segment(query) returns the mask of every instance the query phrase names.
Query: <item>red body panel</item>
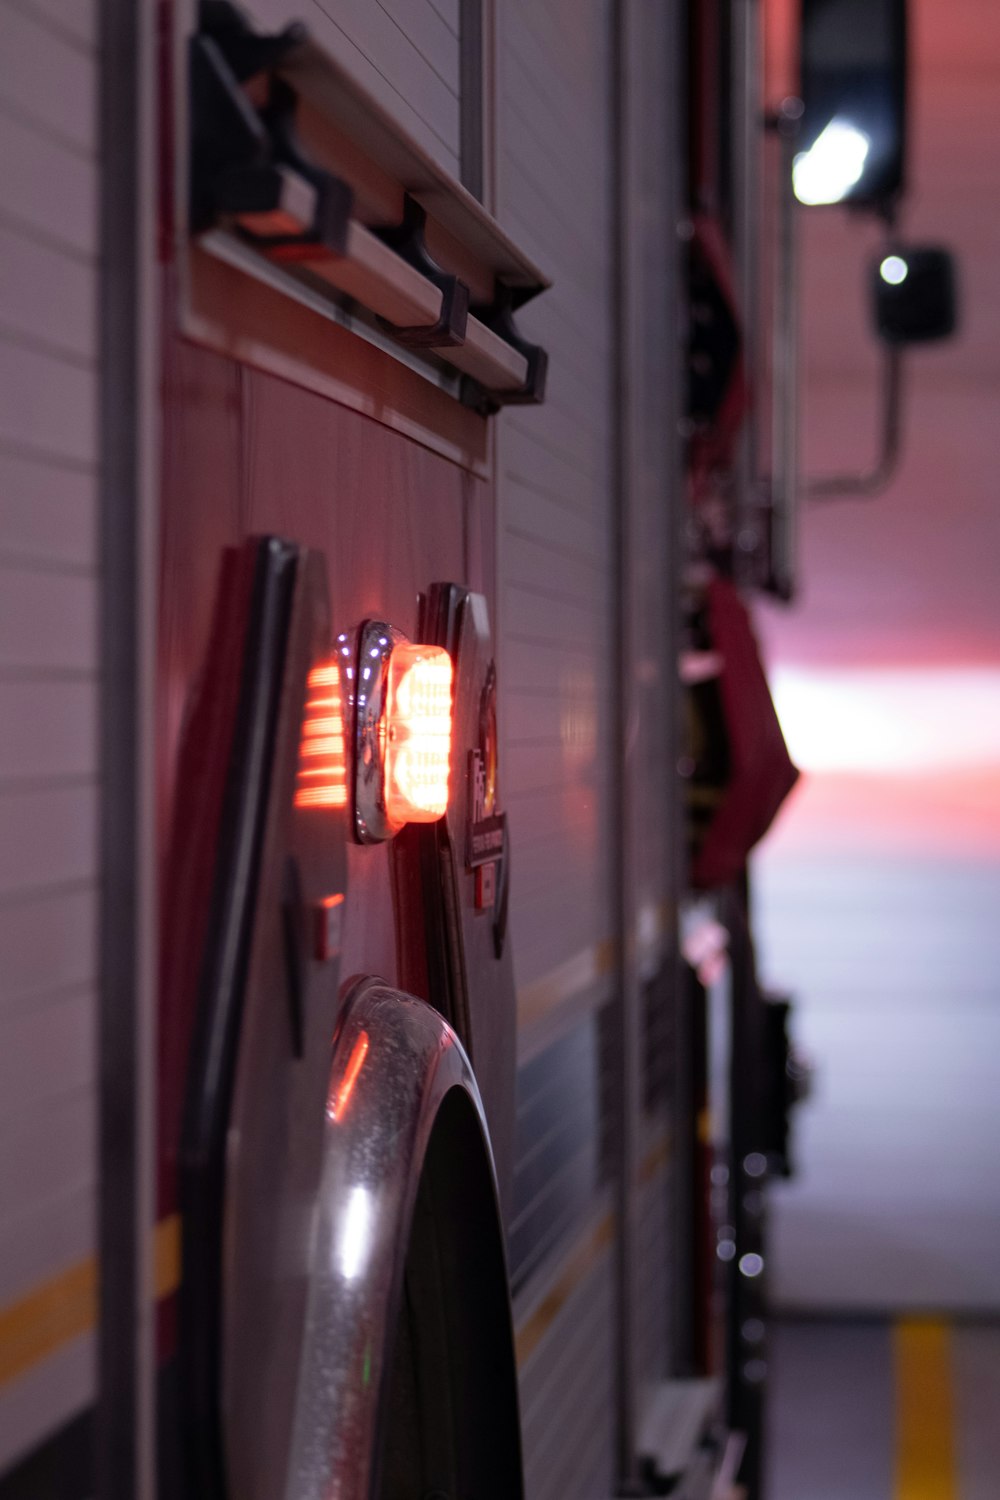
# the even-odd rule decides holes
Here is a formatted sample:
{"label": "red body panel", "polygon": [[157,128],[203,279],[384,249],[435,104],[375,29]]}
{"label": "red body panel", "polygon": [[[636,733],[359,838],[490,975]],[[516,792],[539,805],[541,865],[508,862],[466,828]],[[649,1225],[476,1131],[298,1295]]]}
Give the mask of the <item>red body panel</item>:
{"label": "red body panel", "polygon": [[[198,346],[175,331],[169,277],[164,336],[164,413],[157,688],[158,762],[158,833],[163,886],[164,974],[161,1026],[159,1217],[176,1208],[176,1159],[191,1017],[180,1013],[180,996],[192,994],[211,872],[170,869],[170,843],[175,820],[192,815],[188,792],[180,780],[194,772],[201,781],[196,816],[217,818],[224,762],[211,766],[184,735],[209,653],[233,651],[232,679],[238,674],[239,621],[212,628],[223,555],[249,537],[271,533],[320,551],[327,561],[333,633],[369,615],[389,620],[411,635],[416,629],[418,596],[435,579],[452,578],[492,597],[495,561],[491,485],[383,424],[302,388]],[[388,848],[351,846],[341,974],[374,973],[395,984],[398,980]],[[190,933],[185,953],[178,953],[171,934]]]}

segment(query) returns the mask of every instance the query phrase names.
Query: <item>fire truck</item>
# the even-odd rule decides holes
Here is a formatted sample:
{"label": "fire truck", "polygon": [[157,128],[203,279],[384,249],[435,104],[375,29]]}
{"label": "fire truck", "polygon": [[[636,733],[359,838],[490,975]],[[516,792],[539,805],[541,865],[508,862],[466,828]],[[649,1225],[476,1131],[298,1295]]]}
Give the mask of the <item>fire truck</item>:
{"label": "fire truck", "polygon": [[788,1077],[783,1015],[756,980],[745,856],[793,782],[742,600],[793,591],[795,481],[790,211],[767,162],[811,155],[814,200],[831,155],[807,112],[767,110],[759,0],[652,5],[633,0],[164,0],[0,1],[1,237],[0,958],[5,1126],[0,1154],[0,1496],[125,1500],[676,1495],[762,1495],[767,1177],[782,1164]]}

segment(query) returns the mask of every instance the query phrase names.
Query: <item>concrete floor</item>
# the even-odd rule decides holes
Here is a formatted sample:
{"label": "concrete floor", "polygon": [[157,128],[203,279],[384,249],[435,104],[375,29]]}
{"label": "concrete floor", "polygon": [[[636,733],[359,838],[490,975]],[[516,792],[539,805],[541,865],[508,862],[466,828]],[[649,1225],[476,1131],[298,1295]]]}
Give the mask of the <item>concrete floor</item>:
{"label": "concrete floor", "polygon": [[[997,1500],[1000,1495],[1000,1324],[903,1324],[885,1321],[801,1320],[778,1323],[772,1335],[768,1500]],[[920,1353],[923,1328],[933,1329],[935,1342]],[[916,1330],[917,1345],[907,1344],[907,1328]]]}

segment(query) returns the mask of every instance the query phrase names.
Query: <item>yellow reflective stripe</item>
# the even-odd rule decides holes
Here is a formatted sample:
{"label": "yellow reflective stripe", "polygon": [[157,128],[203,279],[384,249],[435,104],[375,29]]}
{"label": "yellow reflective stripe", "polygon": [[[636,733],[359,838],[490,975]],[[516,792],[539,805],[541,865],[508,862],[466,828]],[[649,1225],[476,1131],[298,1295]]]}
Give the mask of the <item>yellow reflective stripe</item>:
{"label": "yellow reflective stripe", "polygon": [[154,1299],[158,1302],[178,1289],[181,1277],[181,1216],[175,1213],[159,1222],[155,1227],[153,1243],[153,1273]]}
{"label": "yellow reflective stripe", "polygon": [[96,1322],[97,1304],[97,1282],[96,1257],[90,1257],[46,1281],[21,1298],[0,1311],[0,1386],[13,1380],[54,1353],[67,1342],[92,1330]]}
{"label": "yellow reflective stripe", "polygon": [[583,950],[551,971],[542,978],[517,989],[517,1023],[522,1028],[535,1022],[612,972],[616,955],[616,945],[613,939],[605,939],[593,947]]}
{"label": "yellow reflective stripe", "polygon": [[958,1490],[955,1466],[954,1420],[950,1331],[948,1323],[939,1319],[912,1318],[898,1322],[893,1333],[896,1403],[895,1479],[894,1500],[957,1500]]}
{"label": "yellow reflective stripe", "polygon": [[[0,1388],[16,1379],[75,1339],[93,1331],[97,1323],[98,1300],[98,1262],[96,1256],[90,1256],[51,1277],[0,1310]],[[175,1214],[159,1222],[154,1229],[152,1250],[154,1298],[158,1301],[176,1291],[180,1280],[180,1216]]]}
{"label": "yellow reflective stripe", "polygon": [[584,1279],[613,1240],[614,1234],[614,1218],[609,1213],[577,1244],[557,1281],[534,1311],[517,1330],[515,1337],[516,1359],[518,1367],[523,1366],[560,1313],[574,1291]]}

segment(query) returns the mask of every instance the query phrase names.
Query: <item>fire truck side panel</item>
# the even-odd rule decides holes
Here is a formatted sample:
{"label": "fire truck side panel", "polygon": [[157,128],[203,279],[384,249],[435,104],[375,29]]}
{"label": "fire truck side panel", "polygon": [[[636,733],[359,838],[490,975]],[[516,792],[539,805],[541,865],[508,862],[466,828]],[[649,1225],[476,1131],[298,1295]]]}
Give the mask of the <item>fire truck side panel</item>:
{"label": "fire truck side panel", "polygon": [[[171,427],[165,446],[161,658],[162,681],[170,685],[161,702],[163,829],[169,828],[177,745],[187,703],[204,655],[222,551],[251,535],[275,532],[321,551],[327,560],[332,616],[336,630],[370,616],[387,618],[412,633],[416,626],[417,595],[437,576],[469,577],[472,586],[489,591],[483,560],[491,530],[478,512],[489,505],[489,489],[452,464],[349,409],[175,339],[170,347]],[[349,852],[349,896],[344,924],[342,973],[371,972],[396,982],[396,961],[387,850],[354,847]]]}

